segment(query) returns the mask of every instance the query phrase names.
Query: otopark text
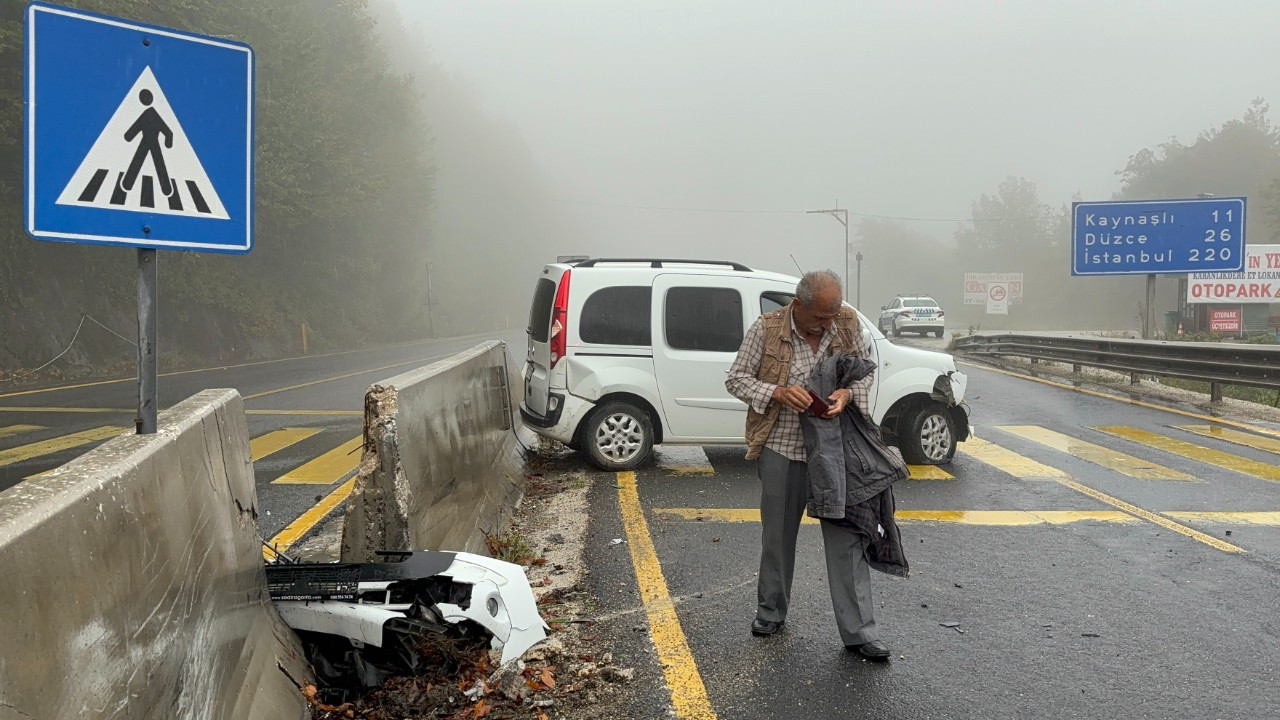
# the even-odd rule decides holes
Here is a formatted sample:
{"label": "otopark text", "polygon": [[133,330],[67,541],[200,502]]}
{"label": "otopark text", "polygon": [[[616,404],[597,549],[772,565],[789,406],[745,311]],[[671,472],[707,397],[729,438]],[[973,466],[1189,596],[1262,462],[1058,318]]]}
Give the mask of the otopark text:
{"label": "otopark text", "polygon": [[1073,275],[1154,274],[1241,270],[1244,262],[1243,243],[1245,208],[1244,198],[1204,198],[1178,201],[1130,201],[1095,203],[1076,203],[1073,207]]}

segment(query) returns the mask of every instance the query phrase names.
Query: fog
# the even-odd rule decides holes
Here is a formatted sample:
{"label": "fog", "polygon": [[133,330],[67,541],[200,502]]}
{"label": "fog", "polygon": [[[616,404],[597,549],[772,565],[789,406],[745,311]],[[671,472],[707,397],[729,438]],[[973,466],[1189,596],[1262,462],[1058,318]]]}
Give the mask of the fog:
{"label": "fog", "polygon": [[[1269,36],[1280,13],[1273,3],[1029,2],[780,3],[708,2],[426,2],[393,0],[398,23],[422,54],[468,92],[487,122],[508,129],[531,175],[506,202],[528,202],[553,229],[532,227],[506,240],[524,256],[548,261],[561,254],[729,258],[787,273],[803,268],[842,267],[844,230],[833,218],[803,211],[837,206],[849,209],[856,250],[860,218],[880,216],[927,243],[908,257],[864,249],[862,306],[878,306],[898,291],[932,292],[957,303],[963,271],[1021,271],[951,254],[977,199],[1013,176],[1033,183],[1040,201],[1055,213],[1074,198],[1103,201],[1117,195],[1130,156],[1175,138],[1185,143],[1244,114],[1255,98],[1280,98],[1279,50]],[[440,165],[437,224],[477,209],[465,196],[446,202],[467,171],[465,157]],[[1037,249],[1067,272],[1069,250],[1058,244]],[[466,144],[465,129],[461,137],[436,132],[437,153]],[[1263,210],[1262,188],[1248,187],[1252,212]],[[536,266],[513,281],[530,286]]]}

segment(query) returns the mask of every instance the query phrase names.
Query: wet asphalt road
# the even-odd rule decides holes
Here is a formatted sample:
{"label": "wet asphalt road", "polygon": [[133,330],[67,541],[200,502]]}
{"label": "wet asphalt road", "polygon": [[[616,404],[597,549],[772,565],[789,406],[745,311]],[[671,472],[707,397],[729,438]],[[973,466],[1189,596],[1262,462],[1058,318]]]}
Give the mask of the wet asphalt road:
{"label": "wet asphalt road", "polygon": [[[765,640],[750,636],[760,527],[755,523],[689,519],[663,509],[758,509],[758,483],[740,448],[706,448],[711,475],[683,476],[653,464],[637,472],[638,491],[657,558],[712,716],[724,718],[1280,718],[1280,527],[1217,516],[1194,519],[1179,512],[1280,511],[1280,484],[1093,430],[1100,426],[1128,426],[1257,462],[1255,473],[1276,465],[1280,455],[1193,434],[1175,427],[1200,422],[1196,418],[1092,396],[973,367],[963,367],[970,377],[969,398],[979,437],[1065,474],[1065,479],[1026,477],[961,453],[948,468],[952,480],[906,480],[895,486],[899,512],[931,510],[1085,511],[1108,519],[1004,526],[935,521],[900,521],[912,572],[908,580],[872,573],[878,623],[894,654],[889,665],[863,662],[844,650],[834,625],[817,525],[802,525],[792,608],[783,633]],[[644,676],[631,717],[665,717],[667,699],[628,546],[610,541],[628,536],[619,517],[621,491],[614,476],[595,472],[588,548],[592,582],[611,621],[600,625]],[[1186,475],[1184,480],[1138,479],[998,428],[1030,425],[1087,441]],[[1192,538],[1143,517],[1143,513],[1194,532]],[[1221,540],[1242,553],[1214,547]]]}
{"label": "wet asphalt road", "polygon": [[[236,388],[244,399],[251,439],[288,427],[311,432],[307,437],[255,462],[259,502],[259,521],[264,537],[271,537],[336,487],[343,478],[343,463],[313,484],[276,484],[276,478],[362,435],[363,396],[368,386],[472,347],[489,339],[506,341],[519,358],[523,356],[525,338],[523,332],[506,332],[489,335],[422,341],[403,345],[161,375],[158,382],[161,409],[208,388]],[[0,432],[0,452],[100,427],[132,428],[137,402],[136,378],[28,391],[0,390],[0,429],[31,425],[39,428],[7,436]],[[96,445],[99,441],[49,453],[42,453],[14,462],[0,462],[0,503],[5,490],[29,476],[59,466]],[[358,451],[350,456],[352,469],[359,458]]]}

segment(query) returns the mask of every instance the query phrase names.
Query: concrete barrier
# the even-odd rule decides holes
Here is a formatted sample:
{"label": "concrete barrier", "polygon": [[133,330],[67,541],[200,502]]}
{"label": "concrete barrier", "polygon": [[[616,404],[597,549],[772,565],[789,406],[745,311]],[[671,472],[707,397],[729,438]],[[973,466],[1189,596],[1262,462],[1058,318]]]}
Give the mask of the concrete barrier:
{"label": "concrete barrier", "polygon": [[310,713],[298,686],[312,678],[293,632],[280,620],[267,594],[256,515],[256,496],[243,404],[235,390],[207,390],[160,414],[157,435],[121,435],[48,475],[23,482],[0,497],[0,720],[77,718],[254,719],[306,718]]}
{"label": "concrete barrier", "polygon": [[521,494],[523,476],[511,423],[511,374],[504,343],[490,342],[436,363],[371,386],[365,398],[365,450],[347,508],[341,554],[344,562],[374,561],[378,550],[424,549],[464,551],[487,554],[483,533],[505,528]]}

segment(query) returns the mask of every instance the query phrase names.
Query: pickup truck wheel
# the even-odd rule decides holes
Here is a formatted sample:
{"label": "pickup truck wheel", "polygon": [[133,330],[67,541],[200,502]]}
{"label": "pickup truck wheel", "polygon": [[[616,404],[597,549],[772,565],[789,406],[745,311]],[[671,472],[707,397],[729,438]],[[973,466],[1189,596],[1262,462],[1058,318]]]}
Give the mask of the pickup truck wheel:
{"label": "pickup truck wheel", "polygon": [[954,456],[956,449],[956,433],[954,421],[944,404],[937,402],[930,402],[919,406],[912,412],[903,416],[900,422],[898,437],[899,447],[907,463],[914,464],[938,464],[950,461]]}
{"label": "pickup truck wheel", "polygon": [[634,469],[649,456],[653,446],[654,432],[647,414],[642,410],[628,403],[615,401],[605,403],[596,408],[588,417],[580,439],[581,446],[591,463],[602,470],[617,471]]}

